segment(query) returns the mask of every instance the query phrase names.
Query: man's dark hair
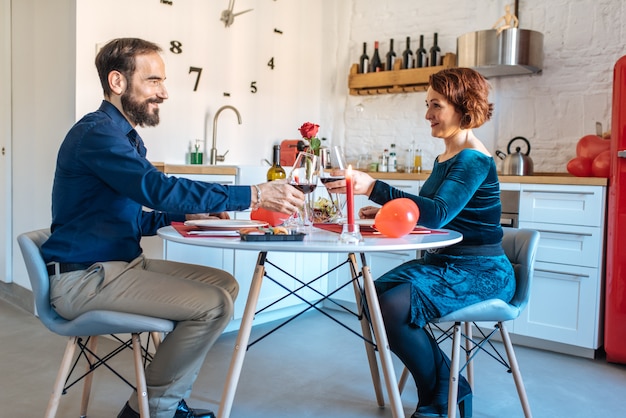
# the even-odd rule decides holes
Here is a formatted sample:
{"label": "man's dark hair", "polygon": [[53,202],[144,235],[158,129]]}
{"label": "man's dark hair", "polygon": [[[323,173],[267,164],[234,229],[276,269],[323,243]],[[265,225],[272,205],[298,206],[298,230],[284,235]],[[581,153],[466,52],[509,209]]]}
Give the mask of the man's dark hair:
{"label": "man's dark hair", "polygon": [[154,43],[137,38],[118,38],[107,43],[98,53],[96,57],[95,62],[98,73],[105,97],[109,97],[112,93],[108,81],[108,76],[111,71],[118,71],[124,75],[129,83],[136,68],[135,59],[136,56],[154,52],[159,53],[163,50]]}

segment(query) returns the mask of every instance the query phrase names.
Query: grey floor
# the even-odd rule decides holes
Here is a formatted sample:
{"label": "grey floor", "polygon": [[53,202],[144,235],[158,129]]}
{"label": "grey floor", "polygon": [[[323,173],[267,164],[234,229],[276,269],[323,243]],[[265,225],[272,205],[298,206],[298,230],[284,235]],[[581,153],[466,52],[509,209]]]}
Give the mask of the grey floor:
{"label": "grey floor", "polygon": [[[376,406],[362,341],[318,313],[308,313],[254,346],[248,351],[231,416],[235,418],[280,417],[343,417],[347,418],[392,417],[389,409]],[[626,395],[626,366],[606,363],[603,359],[592,360],[522,347],[515,347],[532,408],[535,417],[604,418],[625,416],[624,399]],[[0,377],[0,417],[39,417],[43,415],[67,339],[52,334],[31,314],[0,300]],[[523,417],[511,375],[484,354],[476,359],[476,378],[473,416],[479,418]],[[234,332],[220,338],[207,359],[188,402],[195,407],[217,408],[235,338]],[[90,418],[115,417],[129,395],[129,388],[104,368],[96,374],[89,414]],[[63,396],[57,417],[77,417],[81,394],[80,385]],[[414,384],[409,382],[402,396],[405,413],[410,417],[417,401]],[[132,373],[132,362],[130,354],[114,362],[122,370]],[[268,328],[261,324],[252,331],[258,336]],[[112,345],[106,339],[101,346]],[[356,320],[346,318],[357,326]],[[397,374],[402,369],[397,363]]]}

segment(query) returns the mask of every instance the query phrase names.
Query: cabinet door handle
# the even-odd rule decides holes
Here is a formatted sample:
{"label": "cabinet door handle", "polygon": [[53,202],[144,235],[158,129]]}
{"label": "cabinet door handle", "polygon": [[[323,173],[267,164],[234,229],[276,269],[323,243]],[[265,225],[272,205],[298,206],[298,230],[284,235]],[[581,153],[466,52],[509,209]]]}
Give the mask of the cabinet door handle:
{"label": "cabinet door handle", "polygon": [[586,274],[574,273],[559,271],[543,269],[539,269],[535,268],[534,271],[538,271],[542,272],[555,274],[568,275],[583,278],[589,278],[590,276]]}
{"label": "cabinet door handle", "polygon": [[567,235],[571,235],[588,236],[592,236],[594,235],[590,233],[574,232],[562,231],[558,231],[542,229],[538,229],[532,228],[540,232],[542,232],[558,234]]}
{"label": "cabinet door handle", "polygon": [[556,191],[538,190],[530,189],[526,189],[522,191],[524,192],[522,193],[527,193],[558,194],[572,194],[589,195],[593,195],[596,193],[592,191],[578,191],[574,190],[570,191],[560,191],[554,190]]}
{"label": "cabinet door handle", "polygon": [[617,156],[620,158],[626,158],[626,150],[620,150],[622,151],[618,151]]}

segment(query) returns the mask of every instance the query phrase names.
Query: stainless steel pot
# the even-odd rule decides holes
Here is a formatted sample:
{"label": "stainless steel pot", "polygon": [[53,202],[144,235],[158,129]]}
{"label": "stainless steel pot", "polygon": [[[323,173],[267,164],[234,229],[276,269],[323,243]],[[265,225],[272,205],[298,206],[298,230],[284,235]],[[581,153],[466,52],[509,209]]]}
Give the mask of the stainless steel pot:
{"label": "stainless steel pot", "polygon": [[[531,147],[529,141],[523,137],[519,136],[510,140],[507,146],[507,150],[508,154],[504,154],[502,151],[496,150],[495,154],[503,160],[502,175],[512,175],[516,176],[531,175],[533,174],[533,162],[529,155]],[[511,144],[516,141],[521,141],[525,142],[527,149],[526,153],[522,153],[520,147],[516,147],[515,153],[511,153]]]}

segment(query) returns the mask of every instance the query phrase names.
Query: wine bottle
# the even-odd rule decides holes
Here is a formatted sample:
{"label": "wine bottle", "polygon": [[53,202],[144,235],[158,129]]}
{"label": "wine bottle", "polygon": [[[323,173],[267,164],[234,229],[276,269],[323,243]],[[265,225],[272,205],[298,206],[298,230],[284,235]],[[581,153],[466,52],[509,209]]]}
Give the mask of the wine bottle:
{"label": "wine bottle", "polygon": [[413,68],[413,53],[410,47],[410,37],[406,37],[406,48],[403,52],[402,55],[402,68],[404,69],[408,69]]}
{"label": "wine bottle", "polygon": [[378,72],[383,71],[382,61],[381,61],[379,53],[379,42],[375,40],[374,47],[374,51],[373,56],[371,60],[370,67],[370,71],[373,72]]}
{"label": "wine bottle", "polygon": [[369,57],[367,54],[367,44],[365,41],[363,44],[363,52],[359,60],[359,73],[367,73],[369,70]]}
{"label": "wine bottle", "polygon": [[386,63],[385,70],[389,71],[393,70],[394,63],[396,58],[396,54],[394,50],[394,40],[390,38],[390,45],[389,50],[386,55]]}
{"label": "wine bottle", "polygon": [[280,164],[280,145],[274,145],[273,150],[273,161],[272,166],[268,169],[267,174],[267,181],[271,181],[286,178],[286,174],[284,168]]}
{"label": "wine bottle", "polygon": [[429,66],[436,66],[440,65],[441,55],[441,51],[438,45],[438,34],[434,32],[434,36],[433,45],[430,50],[430,62]]}
{"label": "wine bottle", "polygon": [[416,51],[415,64],[415,68],[419,68],[426,67],[427,65],[427,52],[425,48],[424,47],[424,35],[420,35],[420,38],[419,47]]}

